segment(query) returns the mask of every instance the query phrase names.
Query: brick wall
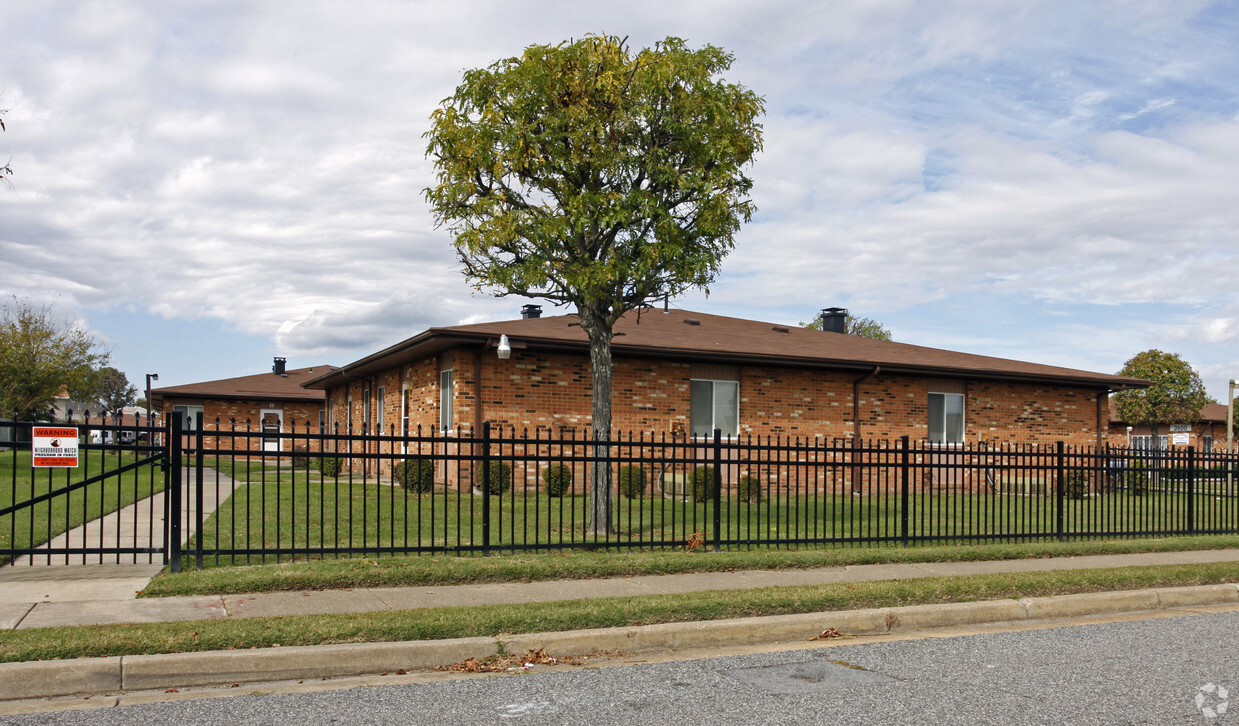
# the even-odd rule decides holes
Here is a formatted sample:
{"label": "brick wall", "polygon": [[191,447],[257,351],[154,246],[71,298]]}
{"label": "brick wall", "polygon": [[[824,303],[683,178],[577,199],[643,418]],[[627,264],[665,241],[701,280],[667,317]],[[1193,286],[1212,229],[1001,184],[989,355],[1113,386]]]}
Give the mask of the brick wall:
{"label": "brick wall", "polygon": [[[1187,445],[1181,445],[1176,447],[1173,443],[1174,432],[1170,432],[1170,426],[1166,424],[1159,426],[1159,435],[1167,437],[1167,448],[1179,448],[1186,449],[1188,445],[1194,447],[1199,451],[1204,449],[1204,437],[1212,436],[1214,452],[1224,452],[1226,445],[1226,427],[1224,423],[1201,422],[1194,422],[1191,426]],[[1108,443],[1112,446],[1126,448],[1129,442],[1127,426],[1121,423],[1114,423],[1109,426],[1107,437]],[[1148,425],[1132,426],[1131,436],[1151,436],[1151,429]]]}
{"label": "brick wall", "polygon": [[[229,439],[220,439],[210,434],[231,432],[260,431],[261,411],[267,409],[280,409],[283,413],[283,433],[307,433],[317,433],[319,429],[319,412],[324,408],[322,403],[303,401],[276,401],[166,397],[163,406],[163,415],[166,422],[176,405],[203,406],[204,448],[229,448],[257,450],[260,446],[258,437]],[[292,442],[283,441],[284,450],[291,450]]]}
{"label": "brick wall", "polygon": [[[740,434],[835,438],[855,436],[859,412],[859,436],[865,439],[891,439],[906,435],[917,441],[928,437],[929,391],[958,390],[965,395],[965,439],[1029,444],[1050,443],[1061,440],[1078,445],[1095,445],[1100,437],[1098,412],[1105,393],[1094,389],[1036,384],[975,381],[942,381],[923,377],[733,365],[734,379],[739,381]],[[587,428],[591,421],[591,376],[585,355],[514,351],[509,361],[465,350],[424,361],[372,378],[371,397],[380,379],[390,393],[401,379],[407,386],[410,431],[439,424],[439,370],[453,369],[454,424],[468,430],[479,422],[477,392],[484,420],[522,432]],[[690,421],[689,392],[694,365],[671,361],[616,358],[613,383],[613,429],[658,434],[685,429]],[[353,425],[359,428],[363,383],[353,382],[328,392],[337,418],[344,426],[343,405],[346,388],[354,393]],[[387,393],[388,422],[399,422],[399,398]],[[480,362],[480,383],[474,362]]]}

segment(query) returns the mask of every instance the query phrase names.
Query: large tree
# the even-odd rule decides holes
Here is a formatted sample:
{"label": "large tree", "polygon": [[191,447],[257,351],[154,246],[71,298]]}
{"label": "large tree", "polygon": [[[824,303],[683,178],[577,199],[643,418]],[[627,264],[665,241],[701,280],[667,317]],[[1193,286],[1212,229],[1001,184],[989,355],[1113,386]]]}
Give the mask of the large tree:
{"label": "large tree", "polygon": [[14,297],[0,310],[0,416],[15,412],[21,417],[28,418],[43,415],[51,408],[54,398],[64,390],[73,400],[90,400],[94,395],[95,369],[107,362],[108,354],[101,350],[92,335],[74,322],[60,318],[49,305],[36,306],[31,301]]}
{"label": "large tree", "polygon": [[[552,46],[531,45],[522,54],[464,74],[462,82],[433,114],[427,153],[436,168],[437,184],[425,191],[437,222],[449,226],[467,278],[478,288],[574,306],[590,344],[593,391],[592,427],[597,455],[605,456],[611,428],[612,344],[614,323],[630,309],[712,282],[742,223],[756,211],[749,194],[753,182],[743,171],[761,147],[762,97],[717,76],[730,67],[733,56],[714,45],[694,50],[672,37],[634,54],[623,38],[593,35]],[[610,468],[604,463],[595,467],[591,492],[591,531],[610,531]]]}
{"label": "large tree", "polygon": [[1154,384],[1148,388],[1123,390],[1116,393],[1115,398],[1119,415],[1128,425],[1149,425],[1152,436],[1152,448],[1160,449],[1159,432],[1162,425],[1193,422],[1199,418],[1200,410],[1209,400],[1201,378],[1190,365],[1176,354],[1153,349],[1138,354],[1126,362],[1118,375],[1148,380]]}
{"label": "large tree", "polygon": [[115,417],[121,417],[124,407],[134,405],[137,394],[136,387],[130,384],[125,374],[116,368],[108,366],[98,370],[95,375],[95,397],[101,405],[105,413]]}

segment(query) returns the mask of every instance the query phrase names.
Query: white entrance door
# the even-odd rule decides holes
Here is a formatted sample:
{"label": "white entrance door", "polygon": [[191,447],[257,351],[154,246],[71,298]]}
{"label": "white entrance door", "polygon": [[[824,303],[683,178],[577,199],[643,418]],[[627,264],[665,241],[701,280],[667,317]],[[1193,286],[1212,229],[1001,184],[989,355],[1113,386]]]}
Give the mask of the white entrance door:
{"label": "white entrance door", "polygon": [[262,435],[262,451],[278,451],[282,450],[281,440],[278,436],[283,430],[283,409],[260,409],[260,424]]}

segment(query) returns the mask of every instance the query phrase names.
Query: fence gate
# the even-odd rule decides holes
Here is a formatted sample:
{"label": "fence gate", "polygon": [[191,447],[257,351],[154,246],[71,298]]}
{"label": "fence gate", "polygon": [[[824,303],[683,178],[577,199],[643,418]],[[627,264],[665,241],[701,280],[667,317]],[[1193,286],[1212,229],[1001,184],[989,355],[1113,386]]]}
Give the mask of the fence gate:
{"label": "fence gate", "polygon": [[[170,467],[169,444],[176,440],[167,427],[128,425],[102,418],[81,423],[55,424],[0,420],[0,564],[33,564],[167,563],[170,531],[178,529],[179,517],[168,517],[169,511],[179,511],[180,486],[171,487],[170,482],[181,480],[180,466]],[[40,434],[70,434],[69,427],[77,429],[78,455],[74,467],[71,459],[41,456],[49,446],[70,444],[70,437],[48,439]],[[51,462],[56,466],[34,466]]]}

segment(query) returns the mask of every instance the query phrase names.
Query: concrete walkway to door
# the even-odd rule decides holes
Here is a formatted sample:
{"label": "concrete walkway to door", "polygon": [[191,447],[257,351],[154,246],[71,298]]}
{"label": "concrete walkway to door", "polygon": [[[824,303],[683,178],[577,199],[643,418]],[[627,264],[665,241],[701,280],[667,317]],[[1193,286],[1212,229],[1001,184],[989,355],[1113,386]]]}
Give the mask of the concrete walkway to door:
{"label": "concrete walkway to door", "polygon": [[[163,547],[165,492],[161,492],[54,537],[44,548],[50,553],[18,556],[10,565],[0,566],[0,629],[16,611],[13,606],[26,605],[26,613],[36,605],[57,603],[57,607],[88,609],[92,607],[125,608],[116,601],[128,601],[131,607],[135,596],[163,567],[163,557],[157,554],[54,555],[50,552],[67,547],[118,546],[144,548]],[[221,473],[208,469],[204,471],[202,513],[204,521],[240,484]],[[181,529],[184,541],[192,537],[197,520],[192,469],[184,468],[181,475],[182,498]]]}

